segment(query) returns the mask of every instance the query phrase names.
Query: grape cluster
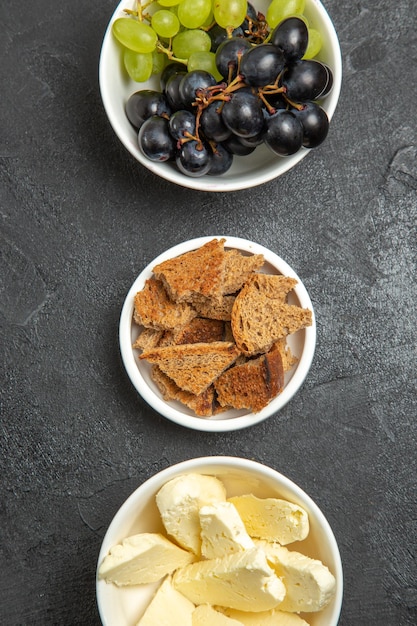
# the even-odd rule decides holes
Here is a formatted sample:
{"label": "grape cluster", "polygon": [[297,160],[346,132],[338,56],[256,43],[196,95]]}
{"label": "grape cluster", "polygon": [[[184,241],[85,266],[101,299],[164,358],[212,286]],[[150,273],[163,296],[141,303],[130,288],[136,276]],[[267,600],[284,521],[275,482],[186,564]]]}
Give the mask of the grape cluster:
{"label": "grape cluster", "polygon": [[137,4],[138,10],[114,22],[113,32],[124,48],[124,62],[129,75],[139,82],[147,80],[152,73],[160,73],[160,90],[142,89],[132,94],[126,104],[127,117],[138,133],[138,145],[143,154],[152,161],[174,161],[179,171],[188,176],[221,175],[231,167],[235,155],[244,156],[252,153],[263,142],[276,154],[284,157],[295,153],[303,147],[314,148],[323,142],[328,133],[329,119],[319,102],[330,93],[333,82],[332,69],[314,57],[321,46],[321,34],[309,28],[303,14],[305,0],[272,0],[265,17],[245,0],[158,0],[159,7],[151,16],[143,17],[145,5]]}

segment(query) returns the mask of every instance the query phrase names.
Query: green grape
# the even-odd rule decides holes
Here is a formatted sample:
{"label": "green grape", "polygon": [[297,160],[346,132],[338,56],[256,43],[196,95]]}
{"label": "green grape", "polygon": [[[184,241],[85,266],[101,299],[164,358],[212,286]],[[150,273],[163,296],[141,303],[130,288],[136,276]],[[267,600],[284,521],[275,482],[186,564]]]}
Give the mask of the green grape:
{"label": "green grape", "polygon": [[305,7],[305,0],[272,0],[272,1],[267,10],[266,17],[267,22],[270,28],[274,28],[285,18],[289,16],[302,14]]}
{"label": "green grape", "polygon": [[211,39],[207,32],[197,29],[193,30],[185,30],[178,33],[172,40],[172,50],[175,56],[176,57],[182,59],[188,59],[193,52],[204,51],[208,52],[211,48]]}
{"label": "green grape", "polygon": [[158,0],[158,4],[164,7],[172,7],[177,5],[181,3],[183,1],[181,0]]}
{"label": "green grape", "polygon": [[136,82],[144,82],[149,79],[153,72],[153,56],[152,52],[148,53],[138,53],[128,48],[125,48],[123,58],[124,65],[130,78]]}
{"label": "green grape", "polygon": [[215,58],[215,53],[211,52],[202,52],[194,52],[189,56],[188,60],[187,69],[189,72],[195,70],[203,70],[207,71],[212,74],[217,81],[224,79],[219,72],[216,65]]}
{"label": "green grape", "polygon": [[157,49],[152,52],[152,59],[153,63],[152,74],[160,74],[166,65],[168,59],[167,55],[162,52],[158,51],[158,49]]}
{"label": "green grape", "polygon": [[247,10],[247,0],[213,0],[213,12],[215,20],[220,27],[225,28],[231,27],[236,28],[242,24],[246,16]]}
{"label": "green grape", "polygon": [[112,32],[118,41],[127,48],[140,53],[147,53],[151,52],[155,49],[158,37],[154,30],[151,27],[144,23],[132,18],[127,17],[116,19],[112,27]]}
{"label": "green grape", "polygon": [[320,32],[315,29],[309,28],[308,31],[308,46],[303,58],[306,59],[311,59],[317,56],[317,55],[321,49],[322,45],[322,37]]}
{"label": "green grape", "polygon": [[205,21],[203,22],[202,27],[203,28],[208,28],[212,26],[215,20],[214,21],[214,17],[212,8],[212,6],[209,14]]}
{"label": "green grape", "polygon": [[180,23],[177,16],[171,11],[162,9],[155,12],[151,19],[151,25],[154,30],[160,37],[167,38],[171,38],[175,36],[180,29]]}
{"label": "green grape", "polygon": [[211,13],[212,5],[212,0],[183,0],[178,7],[178,18],[181,24],[186,28],[191,29],[195,29],[202,26]]}

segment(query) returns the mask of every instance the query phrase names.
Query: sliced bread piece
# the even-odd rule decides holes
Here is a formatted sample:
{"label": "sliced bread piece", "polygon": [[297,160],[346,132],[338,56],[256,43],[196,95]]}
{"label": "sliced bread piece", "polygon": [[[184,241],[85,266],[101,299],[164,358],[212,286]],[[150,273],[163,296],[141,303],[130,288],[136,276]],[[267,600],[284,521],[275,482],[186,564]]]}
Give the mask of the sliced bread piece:
{"label": "sliced bread piece", "polygon": [[212,342],[210,343],[198,343],[159,347],[144,351],[139,357],[159,366],[164,373],[172,379],[182,389],[197,395],[203,393],[218,376],[235,362],[240,353],[233,342]]}
{"label": "sliced bread piece", "polygon": [[274,344],[279,350],[281,354],[283,365],[284,372],[288,371],[297,363],[299,359],[293,354],[290,347],[288,346],[286,337],[283,337]]}
{"label": "sliced bread piece", "polygon": [[260,269],[264,263],[264,256],[261,254],[254,254],[247,257],[235,249],[225,251],[225,263],[224,276],[222,290],[223,294],[233,294],[241,289],[244,284],[252,273]]}
{"label": "sliced bread piece", "polygon": [[143,328],[143,329],[138,336],[132,346],[135,349],[139,349],[144,350],[149,348],[153,348],[160,344],[161,339],[164,335],[165,331],[151,328]]}
{"label": "sliced bread piece", "polygon": [[153,268],[154,275],[163,282],[170,298],[176,302],[188,302],[192,303],[206,298],[217,299],[221,297],[225,262],[224,247],[225,239],[213,239],[198,249],[187,252],[179,256],[160,263]]}
{"label": "sliced bread piece", "polygon": [[246,282],[246,286],[251,284],[256,285],[257,289],[262,292],[265,296],[270,298],[279,299],[283,302],[285,302],[289,292],[293,290],[297,283],[297,280],[291,277],[281,275],[277,275],[258,273],[254,273],[253,275],[249,276]]}
{"label": "sliced bread piece", "polygon": [[273,275],[259,274],[250,278],[237,296],[233,306],[231,318],[232,330],[236,344],[243,354],[249,356],[267,352],[276,341],[312,324],[312,312],[299,306],[286,304],[285,300],[291,279]]}
{"label": "sliced bread piece", "polygon": [[205,391],[198,395],[193,394],[187,391],[184,391],[156,365],[152,366],[151,375],[166,401],[176,400],[187,406],[192,410],[200,417],[210,417],[226,410],[226,408],[219,405],[213,385],[210,385]]}
{"label": "sliced bread piece", "polygon": [[145,327],[161,330],[176,329],[183,326],[196,316],[197,312],[187,303],[173,303],[167,294],[162,281],[152,278],[147,280],[143,289],[136,294],[134,301],[134,322]]}
{"label": "sliced bread piece", "polygon": [[226,321],[231,321],[231,314],[236,295],[225,295],[218,299],[203,299],[199,302],[195,302],[194,306],[200,316],[212,319],[216,319]]}
{"label": "sliced bread piece", "polygon": [[280,350],[274,346],[270,352],[255,359],[249,360],[243,364],[233,366],[223,373],[214,383],[219,403],[224,406],[232,406],[238,409],[248,409],[255,413],[261,410],[275,397],[281,392],[284,386],[284,372]]}
{"label": "sliced bread piece", "polygon": [[231,332],[230,323],[226,323],[221,320],[209,319],[200,317],[196,317],[188,324],[177,331],[172,331],[166,334],[162,343],[158,345],[175,345],[191,343],[197,343],[201,342],[206,343],[216,341],[233,341]]}

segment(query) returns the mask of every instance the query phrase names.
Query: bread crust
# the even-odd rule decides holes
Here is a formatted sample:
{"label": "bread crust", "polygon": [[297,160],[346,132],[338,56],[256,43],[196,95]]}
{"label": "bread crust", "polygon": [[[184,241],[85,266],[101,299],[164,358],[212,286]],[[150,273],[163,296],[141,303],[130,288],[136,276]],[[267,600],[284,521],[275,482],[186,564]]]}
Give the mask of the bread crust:
{"label": "bread crust", "polygon": [[192,302],[207,298],[218,299],[222,296],[222,284],[224,272],[224,247],[225,239],[213,239],[198,249],[190,251],[156,265],[153,269],[155,277],[162,281],[171,299],[175,302]]}
{"label": "bread crust", "polygon": [[135,295],[134,304],[134,321],[138,324],[148,328],[163,330],[177,329],[183,326],[196,317],[197,313],[189,304],[184,302],[179,304],[172,302],[167,293],[161,280],[153,278],[146,280],[144,288]]}
{"label": "bread crust", "polygon": [[214,383],[219,403],[223,406],[232,406],[238,409],[248,409],[255,413],[259,412],[275,397],[281,392],[284,386],[284,370],[280,350],[274,346],[270,352],[255,359],[248,360],[246,363],[232,367],[222,374]]}
{"label": "bread crust", "polygon": [[312,324],[312,311],[295,305],[290,305],[285,302],[288,293],[294,286],[295,279],[276,275],[256,274],[249,279],[236,298],[232,310],[231,321],[233,336],[240,351],[247,356],[251,356],[269,351],[275,342]]}
{"label": "bread crust", "polygon": [[162,371],[173,380],[183,390],[198,395],[205,391],[219,375],[235,362],[240,353],[233,342],[213,342],[209,343],[202,343],[186,344],[155,348],[144,351],[139,357],[159,366]]}
{"label": "bread crust", "polygon": [[151,374],[152,378],[157,385],[163,396],[166,401],[176,400],[187,406],[192,410],[200,417],[210,417],[226,410],[226,407],[222,407],[218,402],[216,393],[213,385],[210,385],[205,391],[198,395],[193,394],[183,390],[156,365],[152,365]]}

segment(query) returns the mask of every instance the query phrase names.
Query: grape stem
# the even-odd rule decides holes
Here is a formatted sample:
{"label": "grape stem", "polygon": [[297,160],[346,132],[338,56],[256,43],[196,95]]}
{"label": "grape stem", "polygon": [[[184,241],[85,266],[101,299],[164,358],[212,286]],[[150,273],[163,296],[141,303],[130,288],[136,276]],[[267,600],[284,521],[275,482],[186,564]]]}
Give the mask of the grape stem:
{"label": "grape stem", "polygon": [[187,65],[188,61],[188,59],[183,59],[176,57],[175,56],[172,51],[170,47],[166,48],[162,43],[158,41],[156,45],[156,48],[161,52],[167,55],[170,60],[173,61],[181,63],[185,65]]}

